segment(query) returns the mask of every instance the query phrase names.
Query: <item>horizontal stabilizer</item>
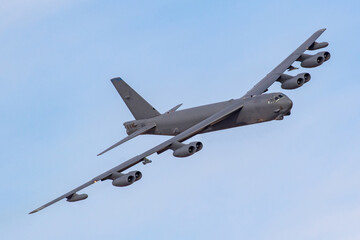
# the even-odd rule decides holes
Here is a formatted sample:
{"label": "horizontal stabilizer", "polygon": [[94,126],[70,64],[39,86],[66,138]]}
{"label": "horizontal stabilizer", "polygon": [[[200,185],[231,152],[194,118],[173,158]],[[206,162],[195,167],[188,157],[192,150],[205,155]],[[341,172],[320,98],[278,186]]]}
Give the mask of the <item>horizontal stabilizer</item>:
{"label": "horizontal stabilizer", "polygon": [[135,137],[148,131],[156,126],[156,124],[154,123],[150,123],[134,132],[118,142],[113,145],[97,155],[98,156],[102,155],[104,153],[114,148],[131,139]]}
{"label": "horizontal stabilizer", "polygon": [[183,105],[181,104],[179,104],[177,105],[166,112],[164,113],[168,114],[172,112],[174,112]]}

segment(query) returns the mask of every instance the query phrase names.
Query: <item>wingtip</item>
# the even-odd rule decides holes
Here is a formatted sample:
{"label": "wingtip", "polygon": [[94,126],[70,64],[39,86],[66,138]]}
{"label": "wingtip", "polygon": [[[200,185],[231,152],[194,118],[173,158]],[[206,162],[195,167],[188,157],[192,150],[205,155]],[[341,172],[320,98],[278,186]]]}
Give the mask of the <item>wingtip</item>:
{"label": "wingtip", "polygon": [[34,210],[28,213],[28,214],[32,214],[38,212],[40,210],[37,209],[35,210]]}
{"label": "wingtip", "polygon": [[106,151],[106,150],[102,152],[101,152],[98,154],[96,155],[99,156],[105,153]]}
{"label": "wingtip", "polygon": [[326,29],[327,28],[323,28],[321,29],[317,30],[323,32],[326,30]]}
{"label": "wingtip", "polygon": [[112,78],[111,81],[111,82],[118,81],[122,81],[122,78],[118,77],[114,77],[116,78]]}

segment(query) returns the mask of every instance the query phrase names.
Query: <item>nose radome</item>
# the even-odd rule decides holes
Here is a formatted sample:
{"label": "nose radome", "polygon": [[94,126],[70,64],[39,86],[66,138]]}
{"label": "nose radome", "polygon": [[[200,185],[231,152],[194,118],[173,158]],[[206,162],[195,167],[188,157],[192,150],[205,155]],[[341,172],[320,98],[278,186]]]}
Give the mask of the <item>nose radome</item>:
{"label": "nose radome", "polygon": [[286,109],[287,107],[289,111],[292,107],[293,105],[293,104],[292,100],[286,96],[284,100],[286,105]]}

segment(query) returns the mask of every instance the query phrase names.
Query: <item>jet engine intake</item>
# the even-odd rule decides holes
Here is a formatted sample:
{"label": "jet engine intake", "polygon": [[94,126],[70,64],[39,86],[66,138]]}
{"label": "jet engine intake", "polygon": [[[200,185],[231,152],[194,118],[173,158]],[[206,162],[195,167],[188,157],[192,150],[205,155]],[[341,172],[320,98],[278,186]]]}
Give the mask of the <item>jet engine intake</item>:
{"label": "jet engine intake", "polygon": [[281,88],[284,89],[295,89],[302,86],[305,82],[306,81],[302,78],[299,78],[296,77],[292,78],[283,82],[281,85]]}
{"label": "jet engine intake", "polygon": [[186,144],[174,150],[173,155],[173,156],[178,157],[187,157],[195,153],[196,151],[196,145],[192,144]]}
{"label": "jet engine intake", "polygon": [[295,76],[291,76],[286,74],[281,74],[280,78],[276,81],[278,81],[282,83],[281,86],[283,89],[295,89],[302,86],[304,83],[308,82],[311,78],[310,74],[308,73],[301,73]]}
{"label": "jet engine intake", "polygon": [[112,185],[118,187],[122,187],[130,185],[135,182],[136,177],[132,174],[129,173],[125,174],[119,174],[119,177],[117,177],[112,181]]}
{"label": "jet engine intake", "polygon": [[305,68],[311,68],[319,66],[324,62],[325,58],[323,53],[318,53],[314,55],[302,54],[297,60],[301,62],[301,66]]}
{"label": "jet engine intake", "polygon": [[203,147],[203,144],[202,143],[198,141],[199,142],[192,142],[188,145],[192,145],[196,147],[195,148],[196,152],[200,151]]}
{"label": "jet engine intake", "polygon": [[324,60],[324,62],[329,60],[331,56],[331,54],[329,52],[325,51],[317,53],[320,54],[323,56]]}
{"label": "jet engine intake", "polygon": [[142,177],[142,173],[139,171],[133,171],[128,173],[133,176],[134,176],[135,180],[133,181],[135,182],[141,179]]}
{"label": "jet engine intake", "polygon": [[311,77],[312,76],[308,73],[301,73],[299,74],[295,77],[302,78],[303,78],[305,82],[305,83],[309,81],[310,81]]}

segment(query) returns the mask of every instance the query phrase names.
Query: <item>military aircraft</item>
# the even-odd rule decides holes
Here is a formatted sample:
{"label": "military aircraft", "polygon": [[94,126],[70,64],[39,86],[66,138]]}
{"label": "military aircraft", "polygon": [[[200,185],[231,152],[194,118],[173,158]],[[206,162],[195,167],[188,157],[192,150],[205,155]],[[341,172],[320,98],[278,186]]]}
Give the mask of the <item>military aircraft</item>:
{"label": "military aircraft", "polygon": [[275,120],[280,120],[289,115],[293,103],[284,93],[265,93],[274,82],[280,82],[282,89],[295,89],[301,87],[311,79],[310,73],[300,73],[295,76],[284,74],[285,70],[290,71],[298,69],[292,65],[296,61],[300,62],[300,66],[306,68],[313,68],[321,65],[330,58],[330,53],[325,51],[319,52],[312,55],[303,53],[307,50],[316,50],[328,46],[327,42],[316,42],[317,38],[327,29],[323,28],[314,33],[292,53],[244,95],[240,98],[182,110],[178,110],[181,104],[176,106],[165,113],[161,114],[120,78],[115,78],[111,80],[116,89],[133,115],[135,120],[124,123],[128,136],[99,154],[100,155],[141,134],[169,135],[173,137],[150,149],[93,178],[93,179],[32,211],[28,214],[37,212],[61,200],[66,198],[68,202],[73,202],[87,199],[88,194],[78,194],[79,191],[99,181],[111,180],[113,186],[122,187],[130,185],[142,178],[142,173],[138,171],[131,171],[125,174],[124,171],[141,162],[146,165],[151,162],[147,157],[155,153],[159,154],[167,150],[172,150],[175,157],[188,157],[201,150],[203,146],[202,142],[196,141],[188,143],[183,142],[198,134],[241,126]]}

